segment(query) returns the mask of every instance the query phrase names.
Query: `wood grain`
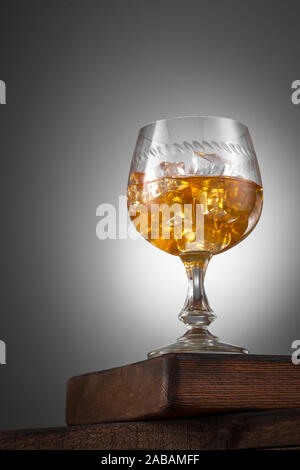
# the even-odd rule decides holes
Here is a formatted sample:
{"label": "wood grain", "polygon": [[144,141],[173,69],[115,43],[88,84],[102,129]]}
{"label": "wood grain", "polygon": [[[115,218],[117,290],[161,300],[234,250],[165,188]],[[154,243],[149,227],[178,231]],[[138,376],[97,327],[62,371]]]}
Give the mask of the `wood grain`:
{"label": "wood grain", "polygon": [[91,449],[104,450],[210,450],[236,449],[300,447],[300,410],[278,410],[276,411],[243,413],[212,416],[205,416],[198,418],[127,422],[98,424],[65,428],[23,431],[16,431],[0,432],[0,449],[13,450],[57,450],[87,450]]}
{"label": "wood grain", "polygon": [[160,357],[117,368],[75,377],[69,380],[67,390],[66,420],[69,425],[88,424],[100,422],[109,422],[126,420],[175,418],[238,411],[251,411],[300,408],[300,366],[293,365],[289,356],[272,356],[204,354],[169,354]]}

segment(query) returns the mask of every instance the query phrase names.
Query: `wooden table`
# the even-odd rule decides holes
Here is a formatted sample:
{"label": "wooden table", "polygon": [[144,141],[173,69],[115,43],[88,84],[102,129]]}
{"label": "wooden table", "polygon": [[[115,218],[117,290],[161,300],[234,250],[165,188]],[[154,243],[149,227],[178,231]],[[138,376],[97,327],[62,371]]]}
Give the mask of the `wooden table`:
{"label": "wooden table", "polygon": [[0,449],[63,449],[134,450],[202,450],[268,448],[300,448],[300,367],[292,364],[290,357],[278,356],[169,354],[164,356],[117,368],[76,377],[68,382],[66,414],[67,427],[50,429],[0,432]]}
{"label": "wooden table", "polygon": [[300,409],[294,410],[282,410],[263,412],[254,412],[178,419],[107,423],[69,427],[37,430],[0,432],[0,449],[16,450],[41,449],[58,449],[63,450],[76,449],[89,450],[93,449],[104,450],[201,450],[240,449],[265,448],[300,448]]}

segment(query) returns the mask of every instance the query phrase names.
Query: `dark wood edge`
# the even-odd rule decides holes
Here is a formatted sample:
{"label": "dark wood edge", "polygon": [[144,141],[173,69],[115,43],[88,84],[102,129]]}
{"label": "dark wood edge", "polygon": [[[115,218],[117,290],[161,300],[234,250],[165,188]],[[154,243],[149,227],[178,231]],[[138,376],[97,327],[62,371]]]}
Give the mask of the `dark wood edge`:
{"label": "dark wood edge", "polygon": [[159,359],[173,359],[177,360],[181,356],[184,358],[189,358],[195,360],[207,361],[212,359],[223,360],[230,356],[230,361],[243,362],[250,362],[254,361],[259,362],[291,362],[291,356],[283,355],[264,355],[242,354],[213,354],[207,353],[203,354],[183,353],[169,353],[164,355],[154,358],[147,359],[129,364],[127,364],[98,371],[89,372],[84,374],[76,375],[68,379],[68,383],[73,380],[82,377],[88,376],[96,373],[109,372],[117,369],[124,368],[128,368],[134,366],[139,365],[144,362],[152,361],[156,361]]}
{"label": "dark wood edge", "polygon": [[0,449],[12,450],[43,449],[68,449],[129,450],[169,450],[212,450],[235,449],[300,447],[300,409],[295,410],[282,410],[262,412],[240,413],[211,416],[203,416],[199,418],[113,423],[106,423],[73,427],[24,430],[0,432]]}

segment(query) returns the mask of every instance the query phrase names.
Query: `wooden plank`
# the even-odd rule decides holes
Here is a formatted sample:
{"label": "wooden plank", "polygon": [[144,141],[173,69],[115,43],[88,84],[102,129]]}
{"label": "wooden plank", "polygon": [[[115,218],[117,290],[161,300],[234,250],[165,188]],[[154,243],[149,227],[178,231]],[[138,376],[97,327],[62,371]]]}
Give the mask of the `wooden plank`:
{"label": "wooden plank", "polygon": [[293,365],[289,356],[274,356],[203,354],[169,354],[160,357],[108,370],[75,377],[69,380],[67,390],[66,421],[69,425],[88,424],[102,422],[173,418],[238,411],[251,411],[300,408],[300,366]]}
{"label": "wooden plank", "polygon": [[240,413],[214,416],[209,415],[198,418],[127,422],[98,424],[65,428],[23,431],[16,431],[0,432],[0,449],[15,450],[49,450],[53,449],[64,450],[91,450],[207,450],[300,447],[300,410],[278,410],[276,411]]}

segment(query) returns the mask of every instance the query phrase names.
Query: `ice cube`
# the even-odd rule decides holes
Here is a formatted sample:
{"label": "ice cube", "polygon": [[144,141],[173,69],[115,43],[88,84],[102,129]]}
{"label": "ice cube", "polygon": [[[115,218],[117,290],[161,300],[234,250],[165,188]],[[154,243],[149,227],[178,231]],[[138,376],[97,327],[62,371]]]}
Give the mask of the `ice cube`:
{"label": "ice cube", "polygon": [[202,154],[195,152],[192,158],[192,160],[189,167],[188,174],[191,175],[208,175],[212,165],[210,161],[202,157]]}
{"label": "ice cube", "polygon": [[130,184],[136,184],[143,183],[145,175],[145,173],[141,172],[131,172],[129,180],[130,180]]}
{"label": "ice cube", "polygon": [[151,200],[158,198],[164,195],[167,191],[167,186],[165,181],[160,179],[159,180],[150,182],[147,185],[149,197],[150,201]]}
{"label": "ice cube", "polygon": [[160,165],[158,165],[152,168],[147,168],[144,181],[147,182],[155,181],[156,180],[163,177],[164,175],[163,171],[160,167]]}
{"label": "ice cube", "polygon": [[160,168],[162,169],[164,176],[169,177],[173,177],[185,175],[185,166],[184,162],[167,162],[165,161],[160,163]]}
{"label": "ice cube", "polygon": [[148,200],[148,193],[143,189],[145,188],[139,188],[135,185],[130,185],[127,190],[127,194],[128,204],[134,206],[142,204],[145,204]]}
{"label": "ice cube", "polygon": [[172,177],[181,176],[185,174],[185,166],[184,162],[161,162],[160,164],[152,168],[148,168],[146,171],[144,181],[149,182],[154,181],[160,178],[167,177]]}
{"label": "ice cube", "polygon": [[183,178],[165,178],[166,183],[168,191],[178,192],[182,191],[190,186],[190,183]]}
{"label": "ice cube", "polygon": [[194,152],[188,173],[191,175],[204,175],[202,176],[211,175],[220,175],[224,174],[225,170],[229,170],[228,165],[231,166],[232,162],[216,154],[211,154],[200,152]]}

